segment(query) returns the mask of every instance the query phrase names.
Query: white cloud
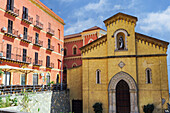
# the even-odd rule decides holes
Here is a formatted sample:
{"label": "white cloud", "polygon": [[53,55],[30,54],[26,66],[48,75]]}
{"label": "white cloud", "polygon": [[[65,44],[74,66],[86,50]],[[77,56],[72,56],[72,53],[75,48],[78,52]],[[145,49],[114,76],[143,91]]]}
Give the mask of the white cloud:
{"label": "white cloud", "polygon": [[130,8],[134,6],[135,6],[136,0],[131,0],[127,3],[129,3],[129,5],[122,4],[120,5],[115,3],[115,2],[108,0],[100,0],[97,2],[91,2],[84,6],[80,8],[75,10],[72,15],[69,16],[69,20],[71,18],[78,20],[76,22],[71,24],[67,25],[65,32],[66,36],[68,34],[72,34],[77,32],[81,32],[81,31],[90,27],[97,26],[101,27],[105,27],[103,22],[105,18],[102,17],[108,17],[108,14],[112,14],[109,16],[113,15],[114,12],[117,12],[121,10],[125,10]]}
{"label": "white cloud", "polygon": [[141,29],[146,32],[154,31],[161,32],[166,31],[170,31],[170,5],[167,9],[161,12],[152,13],[148,13],[146,17],[147,18],[144,18],[141,22],[141,24],[140,29]]}
{"label": "white cloud", "polygon": [[[104,27],[102,26],[103,24],[102,23],[103,17],[101,16],[97,17],[99,18],[89,18],[86,20],[79,20],[75,23],[73,24],[75,25],[73,25],[67,29],[65,30],[65,34],[71,34],[75,33],[79,31],[80,32],[84,30],[95,26],[96,25],[100,27]],[[98,21],[95,20],[97,19]]]}

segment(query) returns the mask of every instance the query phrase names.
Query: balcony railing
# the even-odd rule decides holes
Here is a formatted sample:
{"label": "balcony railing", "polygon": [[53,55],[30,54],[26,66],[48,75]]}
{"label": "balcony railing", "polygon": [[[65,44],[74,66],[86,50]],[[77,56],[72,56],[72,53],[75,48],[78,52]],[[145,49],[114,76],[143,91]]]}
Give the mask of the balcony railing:
{"label": "balcony railing", "polygon": [[34,45],[40,47],[44,46],[43,45],[43,41],[39,40],[34,40]]}
{"label": "balcony railing", "polygon": [[[4,86],[6,85],[0,85],[0,95],[5,95],[14,94],[18,93],[16,94],[22,94],[22,92],[39,92],[52,90],[53,91],[60,91],[61,89],[61,84],[55,84],[51,85],[10,85]],[[63,87],[62,90],[67,90],[67,84],[63,84],[62,87]]]}
{"label": "balcony railing", "polygon": [[30,43],[32,42],[32,37],[28,35],[24,35],[22,39],[21,40],[25,42]]}
{"label": "balcony railing", "polygon": [[12,29],[8,29],[8,32],[4,34],[7,34],[5,35],[9,36],[13,38],[17,38],[18,36],[18,30]]}
{"label": "balcony railing", "polygon": [[33,22],[33,17],[29,16],[25,16],[23,13],[23,19],[22,17],[23,21],[24,21],[29,24],[32,24]]}
{"label": "balcony railing", "polygon": [[37,21],[35,21],[35,25],[34,26],[39,29],[42,30],[43,28],[43,24],[41,22]]}
{"label": "balcony railing", "polygon": [[49,63],[51,64],[47,64],[46,67],[49,68],[54,68],[54,63]]}
{"label": "balcony railing", "polygon": [[30,57],[23,58],[23,56],[19,54],[8,53],[1,51],[0,54],[0,58],[4,60],[14,61],[17,62],[30,64],[32,60]]}
{"label": "balcony railing", "polygon": [[48,45],[47,50],[54,51],[54,46],[50,45]]}
{"label": "balcony railing", "polygon": [[36,66],[42,66],[43,65],[43,61],[41,60],[36,60],[34,59],[33,65]]}
{"label": "balcony railing", "polygon": [[31,64],[32,58],[27,56],[24,58],[22,58],[22,62],[24,63],[28,63]]}
{"label": "balcony railing", "polygon": [[52,36],[54,36],[55,31],[53,29],[49,28],[48,27],[47,32],[48,34]]}
{"label": "balcony railing", "polygon": [[19,16],[19,9],[16,8],[10,5],[7,5],[7,9],[6,12],[11,15],[15,17]]}

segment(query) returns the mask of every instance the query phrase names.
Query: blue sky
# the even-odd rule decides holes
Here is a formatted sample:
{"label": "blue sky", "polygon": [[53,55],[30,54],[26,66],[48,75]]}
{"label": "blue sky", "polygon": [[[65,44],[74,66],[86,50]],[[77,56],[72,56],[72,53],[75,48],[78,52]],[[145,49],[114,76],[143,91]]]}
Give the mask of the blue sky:
{"label": "blue sky", "polygon": [[[104,24],[103,21],[109,17],[119,12],[121,12],[138,17],[138,20],[136,28],[136,32],[137,32],[163,40],[170,42],[170,0],[39,0],[42,2],[51,9],[64,20],[66,24],[65,27],[65,35],[81,32],[83,30],[94,26],[98,26],[104,29],[106,29]],[[169,83],[170,85],[170,45],[167,54],[168,52],[168,59]]]}

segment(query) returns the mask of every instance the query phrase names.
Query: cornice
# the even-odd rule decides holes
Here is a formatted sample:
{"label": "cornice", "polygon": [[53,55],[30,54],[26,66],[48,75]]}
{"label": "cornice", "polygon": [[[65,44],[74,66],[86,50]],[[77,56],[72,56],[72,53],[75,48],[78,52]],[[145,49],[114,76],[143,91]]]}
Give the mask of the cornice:
{"label": "cornice", "polygon": [[[53,18],[58,21],[58,22],[62,24],[65,25],[65,23],[61,19],[59,19],[59,16],[55,14],[54,12],[51,11],[49,11],[50,9],[48,9],[48,7],[47,8],[45,8],[46,6],[43,4],[44,6],[42,6],[43,5],[37,2],[41,2],[36,0],[28,0],[41,9],[42,10]],[[45,7],[44,6],[45,6]],[[54,14],[53,14],[54,13]],[[58,16],[58,17],[57,17]]]}
{"label": "cornice", "polygon": [[83,57],[79,56],[75,56],[71,57],[65,57],[64,60],[68,60],[75,59],[81,59]]}
{"label": "cornice", "polygon": [[138,40],[144,41],[146,43],[147,42],[153,44],[157,46],[162,47],[167,49],[169,44],[169,42],[164,41],[148,36],[138,33],[135,33],[135,38]]}

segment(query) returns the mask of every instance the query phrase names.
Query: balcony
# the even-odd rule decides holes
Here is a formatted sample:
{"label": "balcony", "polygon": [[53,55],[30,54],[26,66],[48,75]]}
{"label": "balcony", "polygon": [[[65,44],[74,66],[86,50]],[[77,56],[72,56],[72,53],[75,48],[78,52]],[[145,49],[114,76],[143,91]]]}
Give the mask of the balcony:
{"label": "balcony", "polygon": [[54,46],[50,45],[49,44],[47,50],[52,51],[54,51]]}
{"label": "balcony", "polygon": [[55,31],[53,29],[49,28],[47,30],[47,34],[52,35],[50,36],[54,36]]}
{"label": "balcony", "polygon": [[40,47],[44,46],[43,45],[43,41],[38,40],[34,40],[34,45]]}
{"label": "balcony", "polygon": [[22,62],[24,63],[31,64],[32,58],[27,56],[25,57],[22,56]]}
{"label": "balcony", "polygon": [[32,24],[33,22],[33,17],[27,16],[26,17],[23,13],[23,18],[22,19],[25,23]]}
{"label": "balcony", "polygon": [[51,63],[46,65],[47,68],[52,68],[50,69],[54,68],[54,63]]}
{"label": "balcony", "polygon": [[3,60],[13,62],[23,63],[26,64],[30,64],[32,59],[29,57],[25,58],[25,61],[23,61],[23,56],[20,54],[7,53],[2,51],[0,53],[0,59]]}
{"label": "balcony", "polygon": [[41,22],[37,21],[35,21],[35,23],[34,27],[41,30],[43,29],[43,24]]}
{"label": "balcony", "polygon": [[42,66],[43,65],[43,61],[41,60],[36,60],[34,59],[33,65],[36,66]]}
{"label": "balcony", "polygon": [[8,32],[4,34],[7,36],[13,38],[17,38],[18,36],[18,30],[12,29],[13,30],[9,29],[8,28]]}
{"label": "balcony", "polygon": [[7,7],[6,12],[11,15],[15,17],[18,17],[19,15],[19,9],[16,8],[10,5],[7,5]]}
{"label": "balcony", "polygon": [[20,40],[27,43],[31,43],[32,41],[32,37],[28,35],[24,35],[24,37]]}

